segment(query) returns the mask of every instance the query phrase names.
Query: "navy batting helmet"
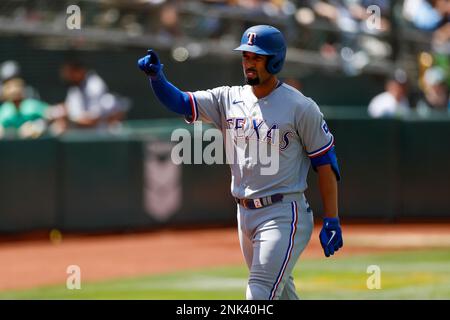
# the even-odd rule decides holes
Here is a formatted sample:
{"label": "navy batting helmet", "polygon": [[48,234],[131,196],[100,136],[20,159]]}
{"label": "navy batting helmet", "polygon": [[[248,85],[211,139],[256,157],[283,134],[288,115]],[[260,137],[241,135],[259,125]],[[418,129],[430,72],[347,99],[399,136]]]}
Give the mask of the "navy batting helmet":
{"label": "navy batting helmet", "polygon": [[268,60],[266,68],[269,73],[275,74],[281,71],[286,55],[286,46],[284,38],[281,32],[277,28],[267,25],[259,25],[248,28],[244,33],[241,39],[241,45],[233,50],[240,51],[246,51],[256,53],[254,54],[266,55],[270,56]]}

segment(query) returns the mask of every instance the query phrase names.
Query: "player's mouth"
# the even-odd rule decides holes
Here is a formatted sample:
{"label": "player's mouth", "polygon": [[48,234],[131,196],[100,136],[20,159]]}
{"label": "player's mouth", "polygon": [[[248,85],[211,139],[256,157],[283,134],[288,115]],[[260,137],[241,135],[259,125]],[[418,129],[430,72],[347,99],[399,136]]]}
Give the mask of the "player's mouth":
{"label": "player's mouth", "polygon": [[248,69],[247,69],[245,73],[246,76],[249,77],[256,77],[257,75],[256,70]]}

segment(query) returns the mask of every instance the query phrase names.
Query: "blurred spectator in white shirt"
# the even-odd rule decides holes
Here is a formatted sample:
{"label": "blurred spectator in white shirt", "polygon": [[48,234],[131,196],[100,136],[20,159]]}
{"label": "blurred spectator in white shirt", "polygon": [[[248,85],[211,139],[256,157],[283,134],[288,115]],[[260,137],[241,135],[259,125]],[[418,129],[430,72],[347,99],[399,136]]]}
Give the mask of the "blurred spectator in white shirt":
{"label": "blurred spectator in white shirt", "polygon": [[375,118],[390,117],[392,118],[406,116],[410,111],[410,105],[407,96],[407,78],[406,73],[402,70],[396,70],[393,76],[386,81],[385,88],[385,92],[379,94],[372,99],[368,107],[368,112],[371,117]]}
{"label": "blurred spectator in white shirt", "polygon": [[84,65],[76,61],[71,61],[64,64],[61,70],[61,76],[70,86],[68,90],[66,98],[63,104],[66,118],[69,122],[69,126],[85,128],[105,128],[120,121],[124,118],[126,112],[129,108],[129,100],[110,93],[107,86],[100,76],[96,72],[87,69]]}

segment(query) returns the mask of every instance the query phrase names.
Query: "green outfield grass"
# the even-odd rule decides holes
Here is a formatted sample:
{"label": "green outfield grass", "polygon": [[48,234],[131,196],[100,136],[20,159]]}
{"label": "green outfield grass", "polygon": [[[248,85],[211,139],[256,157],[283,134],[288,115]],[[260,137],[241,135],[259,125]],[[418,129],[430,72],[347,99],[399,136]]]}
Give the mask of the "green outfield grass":
{"label": "green outfield grass", "polygon": [[[302,299],[450,299],[450,250],[413,251],[383,254],[376,254],[328,259],[306,259],[299,262],[294,272],[297,289]],[[31,290],[0,292],[0,299],[244,299],[245,293],[247,270],[243,267],[227,267],[140,277],[88,283],[82,281],[81,290],[67,290],[64,285],[42,287]],[[378,265],[381,270],[381,289],[369,290],[365,284],[369,275],[366,270],[369,265]]]}

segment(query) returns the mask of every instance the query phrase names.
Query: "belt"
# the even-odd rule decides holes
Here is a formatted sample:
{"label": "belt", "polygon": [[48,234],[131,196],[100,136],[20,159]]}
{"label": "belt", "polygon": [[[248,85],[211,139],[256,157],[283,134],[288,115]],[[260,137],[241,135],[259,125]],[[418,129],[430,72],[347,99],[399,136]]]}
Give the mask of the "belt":
{"label": "belt", "polygon": [[247,209],[255,209],[262,208],[268,206],[269,206],[274,203],[282,201],[284,195],[280,194],[276,194],[274,195],[260,198],[252,199],[243,199],[235,198],[235,201],[242,206]]}

